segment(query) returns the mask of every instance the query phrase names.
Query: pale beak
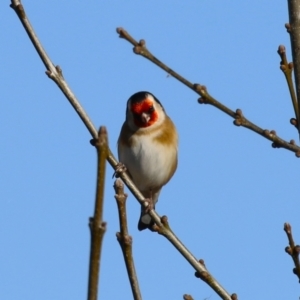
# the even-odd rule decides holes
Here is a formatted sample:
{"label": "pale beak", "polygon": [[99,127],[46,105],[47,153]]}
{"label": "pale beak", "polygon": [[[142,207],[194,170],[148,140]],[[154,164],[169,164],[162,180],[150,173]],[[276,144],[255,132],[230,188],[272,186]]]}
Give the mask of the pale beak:
{"label": "pale beak", "polygon": [[150,118],[149,114],[145,113],[142,113],[141,116],[141,121],[145,124],[147,124],[149,122]]}

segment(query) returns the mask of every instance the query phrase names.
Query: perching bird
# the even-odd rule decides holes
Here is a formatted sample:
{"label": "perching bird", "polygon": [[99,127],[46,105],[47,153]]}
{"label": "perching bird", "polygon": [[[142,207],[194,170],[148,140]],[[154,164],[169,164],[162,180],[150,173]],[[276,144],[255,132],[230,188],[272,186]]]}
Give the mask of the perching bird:
{"label": "perching bird", "polygon": [[[176,129],[172,121],[167,115],[160,101],[152,94],[148,92],[142,91],[131,96],[127,102],[126,119],[122,127],[118,141],[118,155],[120,163],[124,164],[133,181],[144,197],[151,201],[154,207],[162,187],[170,180],[176,170],[177,165],[178,138]],[[149,214],[148,214],[143,207],[137,229],[142,230],[152,227],[153,223]]]}

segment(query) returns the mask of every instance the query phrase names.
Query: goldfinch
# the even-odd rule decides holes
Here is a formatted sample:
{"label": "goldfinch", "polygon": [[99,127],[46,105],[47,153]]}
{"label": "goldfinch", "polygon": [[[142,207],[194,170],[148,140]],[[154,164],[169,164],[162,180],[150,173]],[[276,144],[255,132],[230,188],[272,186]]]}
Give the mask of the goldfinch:
{"label": "goldfinch", "polygon": [[[177,167],[178,137],[175,126],[172,121],[167,115],[160,101],[152,94],[148,92],[142,91],[131,96],[127,102],[126,119],[122,127],[118,141],[118,155],[120,163],[124,164],[133,181],[144,197],[151,202],[154,208],[162,187],[169,181],[175,172]],[[138,224],[138,229],[143,230],[148,228],[152,229],[153,222],[150,215],[142,208],[141,215]]]}

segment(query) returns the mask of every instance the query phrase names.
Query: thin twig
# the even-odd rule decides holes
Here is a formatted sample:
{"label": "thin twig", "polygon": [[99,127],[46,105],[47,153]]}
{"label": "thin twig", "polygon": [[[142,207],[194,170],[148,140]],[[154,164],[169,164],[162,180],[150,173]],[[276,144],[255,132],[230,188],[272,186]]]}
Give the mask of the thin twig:
{"label": "thin twig", "polygon": [[[173,245],[194,268],[199,274],[205,273],[209,276],[209,280],[205,282],[223,299],[231,299],[230,295],[217,281],[206,269],[193,255],[178,238],[172,231],[167,222],[165,216],[161,218],[156,211],[152,209],[149,213],[154,221],[155,222],[154,229],[159,233],[168,239]],[[119,174],[123,181],[141,205],[147,206],[147,203],[144,197],[131,181],[125,171]]]}
{"label": "thin twig", "polygon": [[209,104],[217,108],[225,113],[235,119],[233,123],[237,126],[241,126],[249,129],[257,133],[267,139],[273,142],[272,145],[273,148],[284,148],[291,151],[295,153],[297,157],[300,157],[300,147],[296,145],[292,139],[289,143],[276,135],[275,131],[263,129],[253,123],[244,117],[241,110],[237,109],[235,112],[230,109],[218,101],[210,95],[205,87],[199,84],[194,84],[189,81],[174,71],[158,59],[146,48],[145,44],[145,40],[141,40],[138,42],[128,34],[128,32],[122,28],[117,28],[117,32],[121,38],[123,38],[129,42],[134,46],[133,50],[135,54],[141,55],[149,60],[164,70],[173,77],[175,78],[191,89],[199,95],[200,95],[199,103],[204,104]]}
{"label": "thin twig", "polygon": [[[54,66],[44,50],[40,45],[41,45],[35,34],[33,29],[30,24],[25,13],[24,9],[19,0],[11,0],[12,4],[11,6],[15,11],[19,17],[34,46],[38,52],[40,57],[46,66],[48,71],[46,72],[54,81],[62,91],[78,114],[94,139],[97,139],[98,135],[97,130],[90,120],[82,107],[63,78],[62,73],[59,67],[52,67]],[[207,271],[175,235],[171,230],[168,236],[169,236],[172,243],[193,267],[199,273]],[[119,174],[120,177],[141,205],[147,208],[148,203],[139,190],[135,186],[127,174],[124,172]],[[232,299],[229,293],[210,275],[211,280],[207,284],[223,299],[228,300]],[[107,160],[114,169],[117,170],[118,162],[108,147],[107,150]],[[163,225],[160,220],[160,216],[153,209],[148,212],[158,227],[162,227]]]}
{"label": "thin twig", "polygon": [[88,299],[89,300],[97,300],[99,278],[100,258],[102,246],[103,237],[106,230],[106,223],[102,220],[103,210],[104,195],[105,175],[105,168],[107,155],[108,143],[107,136],[107,132],[105,127],[100,127],[98,139],[96,140],[95,144],[97,151],[98,164],[97,173],[97,184],[95,205],[94,212],[94,216],[90,218],[89,227],[90,227],[91,235],[90,261],[89,268]]}
{"label": "thin twig", "polygon": [[293,63],[288,63],[286,55],[286,51],[285,46],[281,45],[280,45],[277,51],[281,59],[280,66],[280,68],[284,74],[287,82],[292,102],[295,114],[296,119],[296,123],[292,118],[291,123],[296,126],[297,129],[297,123],[299,119],[299,115],[298,108],[297,99],[293,83],[292,74],[293,67]]}
{"label": "thin twig", "polygon": [[[297,106],[298,116],[300,116],[300,101],[299,103],[300,97],[300,51],[299,53],[300,45],[300,0],[288,0],[289,20],[288,32],[290,33],[291,46],[293,59],[295,82],[298,108]],[[298,131],[300,135],[300,122],[298,118]]]}
{"label": "thin twig", "polygon": [[119,218],[120,230],[116,235],[121,248],[126,266],[127,272],[131,287],[134,300],[141,300],[142,298],[135,269],[133,256],[132,253],[132,237],[128,234],[127,219],[126,208],[126,204],[127,194],[124,193],[124,186],[123,182],[119,179],[117,179],[114,184],[115,193],[115,198],[117,202]]}
{"label": "thin twig", "polygon": [[289,223],[285,223],[284,226],[284,231],[286,232],[289,242],[289,247],[288,245],[285,249],[286,253],[287,253],[292,257],[295,267],[293,270],[293,273],[298,276],[299,281],[300,283],[300,264],[299,259],[300,247],[299,245],[295,245],[294,240],[292,234],[292,228],[290,224]]}
{"label": "thin twig", "polygon": [[[158,226],[157,222],[153,227],[154,231],[156,231],[161,235],[168,239],[179,252],[189,261],[189,257],[190,253],[186,252],[187,249],[180,246],[184,247],[173,232],[172,231],[169,225],[167,216],[163,216],[162,218],[161,216],[161,222]],[[222,299],[224,299],[223,288],[218,285],[215,280],[209,272],[206,267],[203,259],[199,259],[198,263],[201,267],[201,271],[197,270],[196,271],[195,276],[203,281],[213,288]],[[233,296],[237,297],[236,294],[232,294],[231,296],[227,295],[225,295],[231,297],[228,299],[232,299]]]}
{"label": "thin twig", "polygon": [[63,77],[61,68],[57,64],[57,66],[54,65],[47,54],[34,31],[28,19],[23,6],[20,0],[11,0],[11,6],[14,10],[18,16],[32,43],[45,66],[47,70],[46,73],[57,85],[69,101],[79,116],[86,126],[92,136],[96,139],[98,135],[98,133],[95,127],[82,107],[74,94],[66,82]]}

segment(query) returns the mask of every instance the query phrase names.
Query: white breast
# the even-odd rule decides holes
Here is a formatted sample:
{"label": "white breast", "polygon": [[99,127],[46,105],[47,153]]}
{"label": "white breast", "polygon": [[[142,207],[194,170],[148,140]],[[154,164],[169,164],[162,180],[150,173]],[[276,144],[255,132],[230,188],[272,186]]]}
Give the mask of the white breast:
{"label": "white breast", "polygon": [[148,135],[137,136],[135,140],[135,146],[131,148],[123,146],[119,150],[119,159],[128,169],[137,187],[142,191],[148,190],[149,189],[162,187],[167,181],[176,156],[177,149],[174,147],[162,145],[154,141],[152,137]]}

